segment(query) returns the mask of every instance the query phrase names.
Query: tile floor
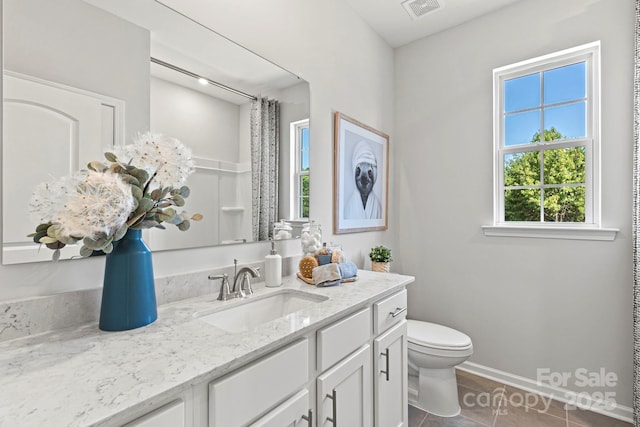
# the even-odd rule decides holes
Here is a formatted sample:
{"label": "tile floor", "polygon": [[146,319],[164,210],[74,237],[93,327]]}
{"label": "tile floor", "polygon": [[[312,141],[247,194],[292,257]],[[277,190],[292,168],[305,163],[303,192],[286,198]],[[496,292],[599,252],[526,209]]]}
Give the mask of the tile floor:
{"label": "tile floor", "polygon": [[633,427],[632,424],[595,413],[578,409],[566,411],[562,402],[544,399],[540,396],[478,376],[459,370],[457,372],[458,390],[462,412],[458,417],[444,418],[430,414],[409,405],[409,427]]}

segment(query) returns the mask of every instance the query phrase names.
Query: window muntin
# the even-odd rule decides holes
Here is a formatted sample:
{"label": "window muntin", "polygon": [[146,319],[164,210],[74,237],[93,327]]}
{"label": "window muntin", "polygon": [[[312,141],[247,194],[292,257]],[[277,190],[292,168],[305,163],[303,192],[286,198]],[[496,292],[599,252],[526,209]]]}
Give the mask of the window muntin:
{"label": "window muntin", "polygon": [[310,151],[309,128],[309,120],[305,119],[297,122],[291,123],[291,132],[294,137],[293,142],[295,157],[293,177],[292,200],[292,209],[295,219],[307,219],[309,216],[309,188]]}
{"label": "window muntin", "polygon": [[585,46],[494,70],[496,117],[496,206],[494,223],[501,224],[553,225],[558,223],[576,225],[599,225],[599,193],[598,158],[599,42]]}

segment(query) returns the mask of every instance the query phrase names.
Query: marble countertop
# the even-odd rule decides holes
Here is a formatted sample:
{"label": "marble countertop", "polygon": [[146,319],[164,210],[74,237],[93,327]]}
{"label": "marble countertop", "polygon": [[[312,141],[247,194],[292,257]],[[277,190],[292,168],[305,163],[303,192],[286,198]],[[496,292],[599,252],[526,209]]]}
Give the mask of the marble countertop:
{"label": "marble countertop", "polygon": [[279,319],[261,325],[251,331],[232,334],[207,323],[193,314],[198,312],[235,305],[243,301],[235,300],[220,302],[211,294],[158,306],[158,320],[150,325],[129,331],[115,332],[100,331],[95,323],[0,343],[0,426],[65,426],[96,426],[113,423],[122,417],[123,411],[141,409],[182,391],[197,383],[220,376],[346,314],[394,292],[412,282],[414,278],[410,276],[359,271],[359,281],[334,287],[318,288],[306,284],[293,276],[285,277],[281,288],[256,287],[253,298],[284,289],[293,289],[326,296],[328,299]]}

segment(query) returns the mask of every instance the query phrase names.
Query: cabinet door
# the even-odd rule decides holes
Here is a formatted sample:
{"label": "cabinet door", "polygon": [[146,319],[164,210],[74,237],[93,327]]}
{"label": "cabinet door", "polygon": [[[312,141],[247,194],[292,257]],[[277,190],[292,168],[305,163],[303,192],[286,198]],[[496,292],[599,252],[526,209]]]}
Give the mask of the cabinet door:
{"label": "cabinet door", "polygon": [[375,394],[374,401],[375,415],[375,427],[408,427],[407,354],[407,323],[405,319],[399,324],[374,340],[374,388]]}
{"label": "cabinet door", "polygon": [[372,408],[371,359],[371,347],[367,344],[360,349],[348,356],[331,369],[319,376],[317,382],[317,427],[371,427]]}
{"label": "cabinet door", "polygon": [[309,393],[306,389],[301,391],[288,400],[254,423],[249,427],[310,427],[313,425],[312,412],[310,408]]}

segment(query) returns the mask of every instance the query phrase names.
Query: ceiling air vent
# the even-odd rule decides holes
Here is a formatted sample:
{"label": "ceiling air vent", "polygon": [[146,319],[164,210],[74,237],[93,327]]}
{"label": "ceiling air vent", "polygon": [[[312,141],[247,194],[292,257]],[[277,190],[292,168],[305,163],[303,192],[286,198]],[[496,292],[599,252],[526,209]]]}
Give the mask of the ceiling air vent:
{"label": "ceiling air vent", "polygon": [[428,13],[436,10],[440,8],[440,6],[437,0],[405,0],[402,5],[411,17],[412,19],[416,20],[422,17]]}

